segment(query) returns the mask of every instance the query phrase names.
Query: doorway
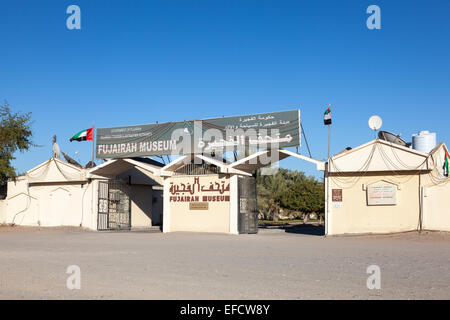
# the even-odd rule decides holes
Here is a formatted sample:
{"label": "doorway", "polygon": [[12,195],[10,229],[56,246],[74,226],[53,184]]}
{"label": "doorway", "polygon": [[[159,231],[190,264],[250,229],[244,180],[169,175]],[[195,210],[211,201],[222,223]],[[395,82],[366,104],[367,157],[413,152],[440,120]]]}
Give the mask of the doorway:
{"label": "doorway", "polygon": [[108,230],[131,230],[131,205],[129,196],[130,192],[130,185],[120,180],[113,179],[106,181],[99,181],[98,198],[98,219],[97,230],[101,231]]}

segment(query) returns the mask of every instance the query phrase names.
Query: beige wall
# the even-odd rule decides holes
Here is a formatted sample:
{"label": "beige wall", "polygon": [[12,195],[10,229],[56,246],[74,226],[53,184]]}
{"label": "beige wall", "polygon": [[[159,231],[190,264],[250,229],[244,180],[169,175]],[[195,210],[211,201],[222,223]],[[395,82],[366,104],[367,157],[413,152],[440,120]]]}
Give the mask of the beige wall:
{"label": "beige wall", "polygon": [[[326,181],[329,195],[326,213],[326,234],[363,233],[383,233],[419,230],[422,222],[422,229],[450,231],[450,206],[445,205],[450,195],[450,179],[443,175],[443,167],[446,150],[445,144],[440,144],[429,155],[394,145],[390,145],[379,140],[375,149],[373,142],[339,154],[332,157],[331,176]],[[366,202],[366,193],[364,189],[367,185],[380,180],[393,183],[398,186],[397,195],[397,205],[391,206],[368,206]],[[343,196],[342,208],[337,207],[332,201],[332,188],[342,188]],[[346,172],[342,171],[352,171],[363,166],[372,151],[374,152],[369,166],[365,167],[366,174]],[[400,167],[402,174],[393,175],[392,171],[398,172]],[[422,169],[419,174],[418,169]]]}
{"label": "beige wall", "polygon": [[[335,234],[366,233],[385,233],[417,230],[419,225],[419,175],[410,174],[400,175],[390,175],[380,172],[376,173],[369,173],[365,176],[352,175],[328,177],[328,191],[330,192],[329,203],[329,209],[327,225],[327,234],[331,235]],[[397,196],[397,205],[367,206],[366,190],[368,185],[386,184],[389,183],[397,185],[396,198]],[[342,202],[341,207],[331,201],[332,189],[342,189]]]}
{"label": "beige wall", "polygon": [[[165,185],[164,204],[169,206],[170,217],[166,219],[166,206],[164,210],[165,223],[169,222],[169,226],[165,228],[165,232],[170,231],[214,232],[223,233],[230,233],[230,203],[229,198],[230,194],[229,190],[222,193],[215,191],[199,191],[197,186],[203,187],[204,190],[209,188],[212,184],[214,188],[218,186],[228,186],[230,182],[229,177],[214,175],[204,175],[206,176],[186,176],[178,177],[176,176],[168,178]],[[206,201],[208,204],[208,210],[189,210],[189,201],[173,201],[181,198],[169,198],[174,197],[188,196],[193,197],[198,197],[198,202],[203,202],[205,196],[222,197],[228,197],[228,201]],[[170,186],[193,185],[196,177],[199,183],[195,185],[195,191],[193,194],[185,193],[170,191]]]}
{"label": "beige wall", "polygon": [[131,227],[148,227],[152,226],[152,186],[144,185],[131,185],[130,193],[131,207]]}

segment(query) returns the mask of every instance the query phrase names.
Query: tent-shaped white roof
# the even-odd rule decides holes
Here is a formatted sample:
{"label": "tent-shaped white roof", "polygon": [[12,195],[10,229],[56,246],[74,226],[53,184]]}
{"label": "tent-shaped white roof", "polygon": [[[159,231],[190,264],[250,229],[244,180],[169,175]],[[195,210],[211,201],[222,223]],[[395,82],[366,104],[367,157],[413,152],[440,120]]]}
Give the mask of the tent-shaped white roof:
{"label": "tent-shaped white roof", "polygon": [[29,183],[41,183],[64,182],[83,182],[87,180],[85,174],[85,169],[76,166],[68,163],[56,158],[52,158],[26,172],[26,176]]}
{"label": "tent-shaped white roof", "polygon": [[435,156],[441,153],[443,154],[441,155],[445,155],[446,152],[448,155],[448,150],[445,144],[445,143],[442,142],[438,144],[430,151],[430,155],[433,156]]}
{"label": "tent-shaped white roof", "polygon": [[376,139],[352,149],[343,151],[331,157],[329,167],[329,172],[376,172],[387,171],[391,172],[406,171],[431,170],[433,165],[429,158],[429,154],[425,153],[380,139]]}
{"label": "tent-shaped white roof", "polygon": [[439,143],[436,147],[431,150],[429,155],[431,163],[433,164],[435,173],[437,179],[444,181],[448,179],[448,178],[445,174],[444,166],[446,155],[448,156],[449,153],[447,148],[445,144],[443,143]]}

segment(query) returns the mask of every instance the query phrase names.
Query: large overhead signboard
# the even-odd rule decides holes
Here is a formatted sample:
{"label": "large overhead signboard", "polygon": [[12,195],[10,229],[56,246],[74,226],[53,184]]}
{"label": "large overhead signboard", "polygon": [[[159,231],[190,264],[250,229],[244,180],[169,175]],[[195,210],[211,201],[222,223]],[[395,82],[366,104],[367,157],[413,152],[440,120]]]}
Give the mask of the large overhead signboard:
{"label": "large overhead signboard", "polygon": [[220,153],[230,151],[265,149],[300,146],[300,110],[287,111],[239,116],[187,121],[149,124],[121,127],[97,128],[97,135],[96,158],[120,158],[142,156],[201,153]]}

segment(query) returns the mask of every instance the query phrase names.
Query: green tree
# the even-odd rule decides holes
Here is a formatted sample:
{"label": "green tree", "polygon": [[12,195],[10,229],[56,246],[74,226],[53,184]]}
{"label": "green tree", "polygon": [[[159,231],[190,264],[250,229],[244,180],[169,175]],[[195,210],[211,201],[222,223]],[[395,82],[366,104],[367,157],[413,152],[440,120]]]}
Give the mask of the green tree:
{"label": "green tree", "polygon": [[283,197],[283,193],[287,187],[287,183],[283,176],[279,174],[271,175],[262,175],[258,169],[257,174],[257,178],[258,206],[261,211],[265,213],[266,219],[272,219],[277,222],[278,218],[278,213],[282,205]]}
{"label": "green tree", "polygon": [[14,154],[17,151],[24,151],[29,149],[30,147],[35,146],[31,140],[32,135],[31,126],[31,113],[26,113],[12,112],[7,100],[3,105],[0,105],[0,184],[4,184],[10,178],[16,177],[16,171],[10,162],[15,159]]}
{"label": "green tree", "polygon": [[324,213],[324,187],[323,182],[318,181],[313,177],[308,177],[302,172],[280,168],[276,174],[272,175],[264,176],[257,172],[258,207],[260,212],[264,213],[266,219],[270,219],[277,220],[277,214],[280,209],[290,212],[305,213],[305,214],[314,213]]}

